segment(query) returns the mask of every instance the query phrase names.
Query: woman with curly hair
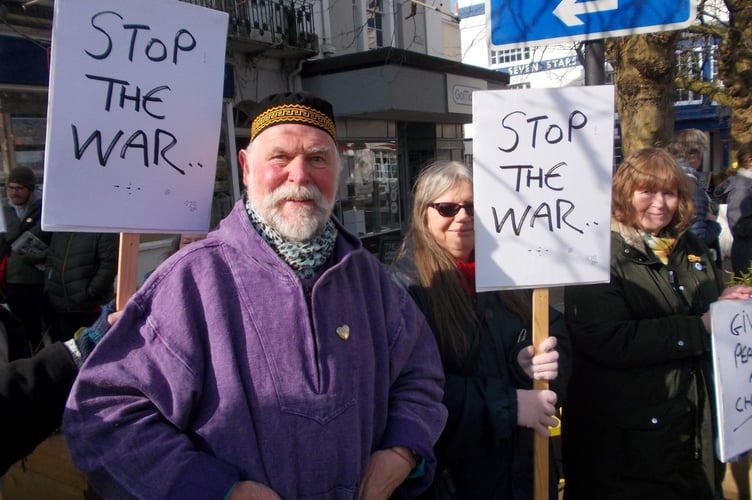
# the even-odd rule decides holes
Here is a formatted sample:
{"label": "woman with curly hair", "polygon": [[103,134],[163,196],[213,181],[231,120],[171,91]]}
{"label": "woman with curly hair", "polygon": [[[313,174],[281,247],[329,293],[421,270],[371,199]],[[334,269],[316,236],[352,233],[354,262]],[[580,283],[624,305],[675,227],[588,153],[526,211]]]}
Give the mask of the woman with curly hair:
{"label": "woman with curly hair", "polygon": [[723,466],[714,457],[714,446],[710,322],[709,304],[720,299],[748,299],[752,288],[739,286],[725,289],[722,272],[716,267],[705,243],[689,230],[693,220],[693,186],[672,155],[663,149],[646,148],[629,155],[619,167],[612,180],[612,202],[610,283],[571,286],[564,289],[565,315],[571,333],[574,369],[562,415],[562,442],[566,500],[594,499],[712,499],[720,492]]}

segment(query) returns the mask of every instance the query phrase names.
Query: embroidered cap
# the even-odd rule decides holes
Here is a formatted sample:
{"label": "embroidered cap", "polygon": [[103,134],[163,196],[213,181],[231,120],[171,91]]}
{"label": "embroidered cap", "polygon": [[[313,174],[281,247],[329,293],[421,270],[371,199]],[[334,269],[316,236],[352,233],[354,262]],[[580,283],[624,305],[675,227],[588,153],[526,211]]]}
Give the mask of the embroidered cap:
{"label": "embroidered cap", "polygon": [[289,123],[307,125],[319,128],[327,133],[336,141],[336,129],[332,104],[307,92],[289,92],[270,95],[258,103],[256,115],[251,124],[251,142],[263,131],[272,126]]}

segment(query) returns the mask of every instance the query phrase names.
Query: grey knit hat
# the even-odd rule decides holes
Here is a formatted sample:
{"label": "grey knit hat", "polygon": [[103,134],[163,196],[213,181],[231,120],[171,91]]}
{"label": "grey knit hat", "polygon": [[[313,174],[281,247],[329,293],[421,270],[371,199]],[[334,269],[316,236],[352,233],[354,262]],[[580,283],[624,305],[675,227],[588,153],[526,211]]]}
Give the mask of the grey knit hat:
{"label": "grey knit hat", "polygon": [[21,185],[32,191],[35,189],[36,179],[34,172],[29,167],[19,166],[11,170],[6,180],[6,185],[12,183]]}

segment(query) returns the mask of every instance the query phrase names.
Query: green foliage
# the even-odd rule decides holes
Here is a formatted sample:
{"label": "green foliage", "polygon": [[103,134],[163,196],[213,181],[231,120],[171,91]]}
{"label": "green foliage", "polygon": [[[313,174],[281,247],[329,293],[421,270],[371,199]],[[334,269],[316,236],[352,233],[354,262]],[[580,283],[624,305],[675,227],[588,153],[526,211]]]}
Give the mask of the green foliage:
{"label": "green foliage", "polygon": [[740,272],[738,276],[736,273],[732,273],[730,278],[727,284],[728,286],[741,285],[752,286],[752,261],[747,270]]}

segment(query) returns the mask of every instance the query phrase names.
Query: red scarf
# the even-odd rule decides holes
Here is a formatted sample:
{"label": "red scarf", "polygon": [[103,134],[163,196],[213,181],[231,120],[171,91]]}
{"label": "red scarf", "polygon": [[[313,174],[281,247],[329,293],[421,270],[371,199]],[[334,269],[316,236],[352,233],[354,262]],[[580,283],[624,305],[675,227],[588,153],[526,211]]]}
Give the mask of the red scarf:
{"label": "red scarf", "polygon": [[474,260],[470,262],[466,262],[456,261],[457,266],[460,271],[465,279],[461,281],[463,286],[472,299],[476,297],[475,282],[475,262]]}

